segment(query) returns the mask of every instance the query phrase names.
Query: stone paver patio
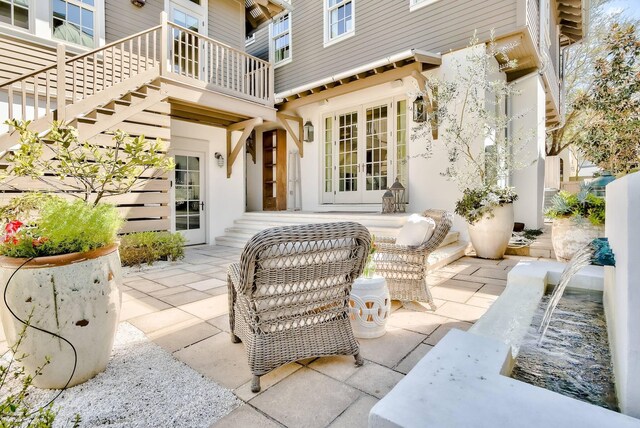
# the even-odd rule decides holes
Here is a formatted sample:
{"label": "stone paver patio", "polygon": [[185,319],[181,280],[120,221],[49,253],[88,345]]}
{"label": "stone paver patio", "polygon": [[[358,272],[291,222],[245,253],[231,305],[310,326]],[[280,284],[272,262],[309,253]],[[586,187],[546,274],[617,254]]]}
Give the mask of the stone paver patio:
{"label": "stone paver patio", "polygon": [[[508,271],[521,259],[538,259],[533,257],[509,256],[499,262],[465,257],[432,273],[428,279],[437,307],[435,312],[427,311],[426,306],[413,302],[406,308],[394,300],[386,334],[379,339],[358,339],[366,365],[357,369],[351,356],[314,358],[286,365],[262,377],[262,391],[255,395],[250,390],[251,377],[243,344],[233,344],[229,337],[226,269],[232,263],[238,261],[241,249],[221,246],[188,247],[184,261],[147,268],[125,270],[121,321],[127,321],[145,333],[150,339],[201,374],[230,389],[245,403],[217,423],[216,427],[352,427],[366,427],[369,410],[452,328],[466,330],[483,314],[504,290]],[[0,348],[6,348],[6,342],[0,342]]]}

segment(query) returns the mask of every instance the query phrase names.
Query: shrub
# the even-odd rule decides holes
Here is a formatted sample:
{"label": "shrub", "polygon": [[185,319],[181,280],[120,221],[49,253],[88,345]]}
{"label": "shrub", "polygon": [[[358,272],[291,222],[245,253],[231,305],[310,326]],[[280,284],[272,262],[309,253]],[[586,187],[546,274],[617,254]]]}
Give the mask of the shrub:
{"label": "shrub", "polygon": [[474,189],[464,189],[462,198],[456,202],[456,206],[455,213],[463,217],[468,223],[472,225],[484,217],[489,216],[493,217],[493,208],[514,202],[517,198],[514,188],[493,186],[486,186]]}
{"label": "shrub", "polygon": [[[116,242],[117,233],[122,223],[121,217],[117,209],[112,205],[104,204],[90,205],[81,200],[67,201],[58,197],[49,197],[36,202],[37,213],[34,218],[26,218],[17,213],[17,217],[5,224],[5,234],[0,245],[0,253],[10,257],[38,257],[90,251]],[[27,204],[28,208],[35,206]]]}
{"label": "shrub", "polygon": [[583,187],[579,193],[575,195],[565,191],[561,191],[553,197],[552,204],[545,212],[546,216],[552,218],[566,218],[571,217],[578,220],[587,219],[594,225],[600,225],[605,223],[605,202],[604,198],[593,195],[588,187]]}
{"label": "shrub", "polygon": [[126,235],[121,238],[120,253],[121,262],[123,266],[138,266],[144,263],[151,264],[156,261],[163,260],[169,260],[174,261],[184,258],[184,245],[186,241],[184,237],[179,233],[161,232],[139,232]]}

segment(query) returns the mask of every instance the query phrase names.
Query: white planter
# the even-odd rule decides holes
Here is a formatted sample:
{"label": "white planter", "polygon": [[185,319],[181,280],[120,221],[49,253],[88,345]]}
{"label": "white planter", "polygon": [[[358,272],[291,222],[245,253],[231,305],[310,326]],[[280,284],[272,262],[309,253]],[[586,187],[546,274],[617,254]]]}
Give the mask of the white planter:
{"label": "white planter", "polygon": [[[26,259],[0,257],[0,277],[9,307],[20,318],[26,321],[33,312],[30,324],[37,327],[60,335],[73,344],[77,353],[77,367],[69,386],[74,386],[91,378],[105,369],[109,359],[118,322],[121,303],[121,293],[118,285],[121,281],[121,266],[116,244],[85,253],[78,253],[33,259],[16,271]],[[63,340],[29,327],[18,351],[28,355],[21,363],[29,374],[33,374],[49,356],[50,361],[41,374],[35,377],[33,382],[36,387],[57,389],[65,386],[73,370],[74,356],[72,348]],[[2,299],[0,307],[3,328],[9,344],[14,344],[24,325],[13,317]],[[13,278],[6,284],[15,271]]]}
{"label": "white planter", "polygon": [[391,301],[389,291],[385,279],[379,275],[374,275],[370,278],[359,277],[354,282],[351,292],[349,304],[351,323],[355,338],[376,338],[385,334],[386,330],[386,323],[390,313],[391,305]]}
{"label": "white planter", "polygon": [[499,259],[503,258],[505,252],[512,234],[514,222],[513,204],[509,203],[497,207],[493,209],[493,217],[487,215],[476,223],[468,226],[469,233],[472,244],[478,257],[488,259]]}
{"label": "white planter", "polygon": [[575,253],[596,238],[605,236],[605,225],[600,225],[596,226],[586,219],[579,221],[569,218],[558,218],[553,220],[552,229],[552,243],[556,257],[558,261],[567,262],[573,257]]}

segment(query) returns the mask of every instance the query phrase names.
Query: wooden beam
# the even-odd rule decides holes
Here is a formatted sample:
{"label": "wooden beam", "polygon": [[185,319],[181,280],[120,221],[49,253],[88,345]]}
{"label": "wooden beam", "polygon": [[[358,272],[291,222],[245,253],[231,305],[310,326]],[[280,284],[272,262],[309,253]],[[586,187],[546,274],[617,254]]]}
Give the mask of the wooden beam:
{"label": "wooden beam", "polygon": [[[264,122],[262,118],[258,117],[233,124],[227,127],[227,178],[230,178],[233,165],[240,152],[245,145],[247,139],[255,127],[260,125]],[[244,131],[235,146],[232,145],[232,132],[242,130]]]}
{"label": "wooden beam", "polygon": [[[299,150],[300,158],[302,158],[304,154],[304,149],[302,140],[303,130],[303,125],[302,118],[295,116],[281,113],[277,113],[276,116],[278,120],[286,130],[291,137],[294,141]],[[288,122],[289,120],[298,122],[298,135],[296,136]]]}

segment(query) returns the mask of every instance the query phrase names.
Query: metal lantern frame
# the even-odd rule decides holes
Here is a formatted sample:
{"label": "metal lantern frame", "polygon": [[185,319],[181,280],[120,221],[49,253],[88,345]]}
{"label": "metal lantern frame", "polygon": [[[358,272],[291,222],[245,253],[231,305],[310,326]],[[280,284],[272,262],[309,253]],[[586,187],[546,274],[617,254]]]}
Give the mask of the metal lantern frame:
{"label": "metal lantern frame", "polygon": [[389,189],[388,188],[384,194],[383,193],[382,200],[382,212],[383,214],[387,214],[394,213],[395,211],[395,198],[393,192]]}
{"label": "metal lantern frame", "polygon": [[394,212],[406,212],[405,199],[405,193],[406,189],[400,182],[397,176],[395,181],[391,187],[390,190],[393,195],[394,199]]}
{"label": "metal lantern frame", "polygon": [[308,120],[304,124],[303,128],[303,132],[304,136],[303,140],[306,142],[312,142],[314,139],[314,127],[312,122]]}
{"label": "metal lantern frame", "polygon": [[422,95],[418,95],[413,103],[413,122],[417,123],[421,123],[427,121],[427,107],[425,99]]}

